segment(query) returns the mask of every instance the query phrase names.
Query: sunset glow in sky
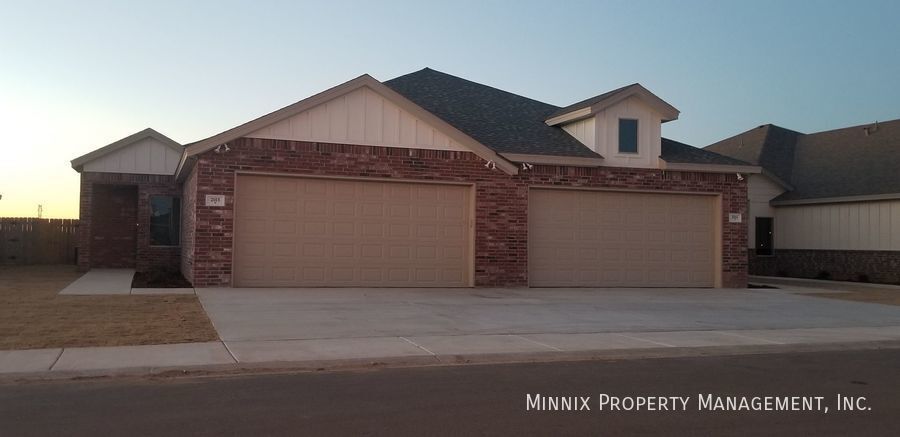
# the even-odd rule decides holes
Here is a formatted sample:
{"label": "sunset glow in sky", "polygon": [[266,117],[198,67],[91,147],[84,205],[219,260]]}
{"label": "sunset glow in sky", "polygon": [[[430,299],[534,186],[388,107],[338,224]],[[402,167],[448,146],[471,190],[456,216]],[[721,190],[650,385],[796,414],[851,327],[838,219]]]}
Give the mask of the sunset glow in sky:
{"label": "sunset glow in sky", "polygon": [[769,122],[806,133],[900,117],[900,25],[900,2],[716,2],[541,2],[523,1],[285,2],[177,1],[132,2],[0,1],[0,128],[3,132],[0,160],[0,216],[35,216],[41,203],[46,217],[78,217],[78,176],[68,161],[149,126],[182,143],[197,141],[365,73],[383,80],[428,67],[550,103],[564,105],[637,81],[681,110],[681,119],[664,125],[663,135],[698,147]]}

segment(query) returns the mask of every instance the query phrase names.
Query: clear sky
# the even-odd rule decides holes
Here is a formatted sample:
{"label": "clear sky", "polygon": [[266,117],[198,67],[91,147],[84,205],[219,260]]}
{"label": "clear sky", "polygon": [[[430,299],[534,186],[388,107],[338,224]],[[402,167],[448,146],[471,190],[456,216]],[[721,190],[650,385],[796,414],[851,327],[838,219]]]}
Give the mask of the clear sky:
{"label": "clear sky", "polygon": [[69,160],[149,126],[183,143],[205,138],[367,72],[381,81],[427,67],[562,106],[637,81],[681,110],[681,119],[664,125],[664,135],[699,147],[770,121],[805,133],[900,117],[900,2],[824,1],[593,1],[589,2],[505,1],[282,1],[0,1],[0,216],[34,216],[42,203],[45,217],[78,217],[78,177]]}

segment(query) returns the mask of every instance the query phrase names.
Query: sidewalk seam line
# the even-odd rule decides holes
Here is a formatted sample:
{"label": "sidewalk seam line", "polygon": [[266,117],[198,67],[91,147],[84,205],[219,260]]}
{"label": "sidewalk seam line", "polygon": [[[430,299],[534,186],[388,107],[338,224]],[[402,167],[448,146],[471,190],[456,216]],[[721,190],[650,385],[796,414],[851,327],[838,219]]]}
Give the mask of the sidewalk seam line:
{"label": "sidewalk seam line", "polygon": [[60,352],[59,353],[51,365],[49,366],[48,371],[52,371],[53,367],[57,364],[63,353],[65,349],[66,348],[60,348]]}
{"label": "sidewalk seam line", "polygon": [[720,334],[732,336],[756,341],[761,341],[767,343],[778,345],[784,345],[785,343],[780,342],[766,339],[764,338],[759,338],[730,332],[726,332],[716,331]]}
{"label": "sidewalk seam line", "polygon": [[426,352],[435,357],[437,357],[437,355],[433,352],[423,346],[420,345],[405,337],[402,336],[398,337],[418,348]]}
{"label": "sidewalk seam line", "polygon": [[638,337],[635,337],[620,333],[613,333],[614,335],[618,335],[629,339],[647,342],[661,346],[673,348],[678,346],[655,341]]}
{"label": "sidewalk seam line", "polygon": [[554,346],[550,345],[530,339],[521,335],[516,334],[512,334],[513,336],[532,343],[551,349],[560,352],[564,351],[563,350]]}
{"label": "sidewalk seam line", "polygon": [[225,341],[226,340],[220,340],[223,346],[232,358],[235,364],[241,363],[240,362],[236,357],[229,347]]}

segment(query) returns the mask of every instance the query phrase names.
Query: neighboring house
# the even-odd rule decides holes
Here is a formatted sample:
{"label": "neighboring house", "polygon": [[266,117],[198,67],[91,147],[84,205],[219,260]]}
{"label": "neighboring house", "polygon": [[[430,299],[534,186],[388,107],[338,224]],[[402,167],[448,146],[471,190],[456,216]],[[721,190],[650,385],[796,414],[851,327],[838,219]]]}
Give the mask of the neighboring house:
{"label": "neighboring house", "polygon": [[660,137],[661,123],[677,119],[679,111],[636,83],[563,108],[427,69],[381,83],[367,74],[227,131],[178,149],[172,141],[149,129],[72,161],[82,176],[80,268],[135,266],[140,269],[178,266],[195,287],[316,286],[466,287],[471,286],[614,286],[745,287],[747,274],[746,175],[759,172],[759,167]]}
{"label": "neighboring house", "polygon": [[826,278],[842,280],[900,283],[900,119],[810,134],[804,134],[772,125],[764,125],[711,145],[705,149],[761,166],[763,173],[750,176],[749,182],[750,236],[748,243],[751,274]]}

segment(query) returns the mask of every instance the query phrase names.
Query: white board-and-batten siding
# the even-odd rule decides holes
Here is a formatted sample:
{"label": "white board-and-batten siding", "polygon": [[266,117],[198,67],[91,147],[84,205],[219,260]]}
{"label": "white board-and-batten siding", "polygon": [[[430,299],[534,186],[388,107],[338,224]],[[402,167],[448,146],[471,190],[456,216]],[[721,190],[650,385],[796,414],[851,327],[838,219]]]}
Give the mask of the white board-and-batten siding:
{"label": "white board-and-batten siding", "polygon": [[861,202],[795,206],[780,206],[776,208],[775,227],[775,249],[856,250],[900,250],[900,200]]}
{"label": "white board-and-batten siding", "polygon": [[766,176],[761,174],[754,174],[749,176],[748,185],[749,210],[748,231],[748,248],[755,248],[756,240],[756,217],[769,217],[774,219],[776,215],[776,210],[770,205],[770,201],[783,193],[786,190]]}
{"label": "white board-and-batten siding", "polygon": [[[594,115],[588,118],[568,123],[560,126],[570,135],[599,154],[604,157],[606,165],[618,167],[659,168],[659,158],[661,151],[661,115],[638,98],[631,97],[598,112]],[[620,118],[638,120],[637,153],[619,153],[619,122]]]}
{"label": "white board-and-batten siding", "polygon": [[127,146],[104,155],[84,164],[83,171],[90,172],[121,173],[173,175],[181,157],[182,153],[152,137],[146,137]]}
{"label": "white board-and-batten siding", "polygon": [[404,110],[386,98],[367,87],[362,87],[247,135],[252,138],[323,142],[422,149],[468,151],[469,149],[457,143],[431,125]]}
{"label": "white board-and-batten siding", "polygon": [[562,126],[564,130],[583,144],[593,149],[597,148],[595,139],[596,133],[596,124],[594,116],[589,118],[570,123]]}

